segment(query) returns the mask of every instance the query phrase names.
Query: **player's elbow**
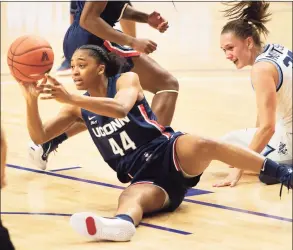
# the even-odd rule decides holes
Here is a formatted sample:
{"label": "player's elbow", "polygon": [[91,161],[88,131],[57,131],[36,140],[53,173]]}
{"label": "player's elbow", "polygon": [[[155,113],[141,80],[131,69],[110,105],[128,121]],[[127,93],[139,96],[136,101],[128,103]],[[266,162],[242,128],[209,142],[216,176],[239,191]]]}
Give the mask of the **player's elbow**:
{"label": "player's elbow", "polygon": [[261,126],[260,125],[260,130],[269,137],[272,137],[274,135],[275,131],[275,124],[265,124]]}
{"label": "player's elbow", "polygon": [[88,24],[88,19],[84,16],[82,15],[79,22],[80,27],[87,30]]}
{"label": "player's elbow", "polygon": [[90,32],[91,32],[92,27],[91,29],[91,27],[99,25],[95,22],[97,21],[97,17],[96,16],[91,14],[92,13],[85,13],[87,14],[82,14],[80,18],[79,24],[80,26],[81,27],[86,30]]}
{"label": "player's elbow", "polygon": [[83,28],[87,30],[88,30],[88,29],[90,25],[91,20],[94,20],[95,17],[92,17],[91,13],[89,12],[90,13],[86,12],[83,12],[81,15],[79,22],[79,25]]}
{"label": "player's elbow", "polygon": [[128,112],[125,108],[121,106],[116,112],[116,117],[114,118],[123,118],[127,116]]}

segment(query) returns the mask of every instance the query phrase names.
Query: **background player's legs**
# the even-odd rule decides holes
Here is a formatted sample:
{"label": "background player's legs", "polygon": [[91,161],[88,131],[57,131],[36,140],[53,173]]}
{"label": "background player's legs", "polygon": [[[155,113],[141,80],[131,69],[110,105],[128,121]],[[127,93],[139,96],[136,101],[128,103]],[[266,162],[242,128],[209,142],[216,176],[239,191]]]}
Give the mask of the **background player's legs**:
{"label": "background player's legs", "polygon": [[142,218],[143,214],[157,211],[163,208],[166,200],[166,193],[159,187],[152,184],[132,184],[122,192],[119,198],[118,207],[117,212],[116,210],[116,215],[122,214],[126,214],[130,216],[137,227]]}
{"label": "background player's legs", "polygon": [[80,133],[87,130],[87,129],[86,125],[82,122],[77,122],[75,123],[66,130],[66,132],[65,132],[68,138]]}
{"label": "background player's legs", "polygon": [[45,170],[47,166],[48,157],[52,151],[56,150],[59,145],[60,144],[67,139],[88,129],[86,127],[83,122],[76,122],[71,126],[62,134],[41,145],[36,145],[33,143],[30,144],[29,151],[30,160],[32,164],[41,169]]}
{"label": "background player's legs", "polygon": [[[265,160],[266,158],[257,153],[246,148],[235,145],[229,144],[225,142],[217,141],[207,138],[190,135],[183,135],[178,138],[175,149],[181,167],[184,172],[190,175],[195,176],[201,174],[208,166],[212,160],[217,160],[244,170],[248,170],[260,173],[260,172],[263,167],[265,174],[283,180],[284,175],[288,173],[288,169],[270,160]],[[291,187],[292,183],[290,183]]]}
{"label": "background player's legs", "polygon": [[[140,83],[143,89],[151,92],[155,94],[152,101],[152,109],[158,119],[158,121],[161,125],[166,126],[170,125],[174,114],[176,102],[177,101],[179,86],[177,79],[173,76],[166,70],[159,65],[158,63],[148,56],[142,53],[139,57],[134,57],[133,59],[134,67],[132,71],[138,74],[140,79]],[[168,92],[169,89],[172,92]],[[163,91],[166,90],[166,92]]]}

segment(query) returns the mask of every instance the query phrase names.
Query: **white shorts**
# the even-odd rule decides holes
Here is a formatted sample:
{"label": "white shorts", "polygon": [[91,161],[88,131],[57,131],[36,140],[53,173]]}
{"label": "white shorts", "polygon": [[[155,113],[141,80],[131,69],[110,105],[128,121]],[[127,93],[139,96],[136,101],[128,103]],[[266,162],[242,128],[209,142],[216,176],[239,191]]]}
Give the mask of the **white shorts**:
{"label": "white shorts", "polygon": [[[268,144],[261,153],[263,155],[277,162],[285,164],[292,164],[292,133],[287,132],[279,125],[277,125],[275,132]],[[248,128],[241,130],[233,131],[223,136],[220,140],[241,146],[248,147],[252,140],[254,135],[258,128]]]}

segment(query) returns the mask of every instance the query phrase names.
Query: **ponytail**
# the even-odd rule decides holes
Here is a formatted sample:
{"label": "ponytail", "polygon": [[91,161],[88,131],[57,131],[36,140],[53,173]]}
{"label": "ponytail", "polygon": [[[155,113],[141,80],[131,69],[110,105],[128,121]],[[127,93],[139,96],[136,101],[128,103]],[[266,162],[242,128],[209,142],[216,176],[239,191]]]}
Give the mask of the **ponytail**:
{"label": "ponytail", "polygon": [[119,73],[126,62],[126,60],[116,54],[111,52],[109,53],[101,47],[100,47],[96,45],[84,45],[79,48],[79,49],[84,50],[89,50],[89,55],[93,57],[100,63],[106,64],[105,65],[105,73],[106,77],[109,77],[114,76]]}
{"label": "ponytail", "polygon": [[269,32],[267,28],[263,25],[270,20],[271,13],[267,12],[270,4],[264,1],[242,1],[235,3],[224,3],[228,6],[233,6],[224,11],[224,16],[229,18],[231,21],[226,24],[223,28],[221,33],[233,32],[239,37],[244,39],[250,36],[253,36],[254,41],[257,45],[261,45],[260,36],[261,34],[266,37]]}

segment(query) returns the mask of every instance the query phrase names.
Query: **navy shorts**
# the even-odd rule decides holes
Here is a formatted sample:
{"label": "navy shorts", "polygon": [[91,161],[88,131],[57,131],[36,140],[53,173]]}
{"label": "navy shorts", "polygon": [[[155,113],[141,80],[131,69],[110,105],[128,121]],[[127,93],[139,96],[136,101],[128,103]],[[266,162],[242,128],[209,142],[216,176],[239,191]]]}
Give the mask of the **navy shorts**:
{"label": "navy shorts", "polygon": [[63,49],[65,58],[70,61],[72,57],[75,50],[84,45],[90,44],[95,45],[102,47],[109,52],[113,52],[126,59],[126,63],[122,70],[122,73],[130,71],[134,67],[133,62],[131,58],[136,57],[140,55],[140,53],[129,47],[123,46],[113,43],[104,40],[94,35],[81,27],[80,28],[79,22],[77,17],[73,23],[68,29],[65,35],[63,43]]}
{"label": "navy shorts", "polygon": [[[184,134],[180,132],[169,132],[171,133],[166,133],[147,144],[137,149],[132,153],[123,158],[122,166],[123,164],[127,170],[123,171],[126,177],[127,174],[131,179],[131,184],[142,182],[151,183],[164,189],[169,196],[169,205],[162,210],[167,211],[174,211],[182,202],[189,188],[196,186],[200,179],[201,175],[191,178],[187,178],[183,176],[177,157],[175,148],[176,142],[179,136]],[[120,175],[117,173],[119,179]]]}

